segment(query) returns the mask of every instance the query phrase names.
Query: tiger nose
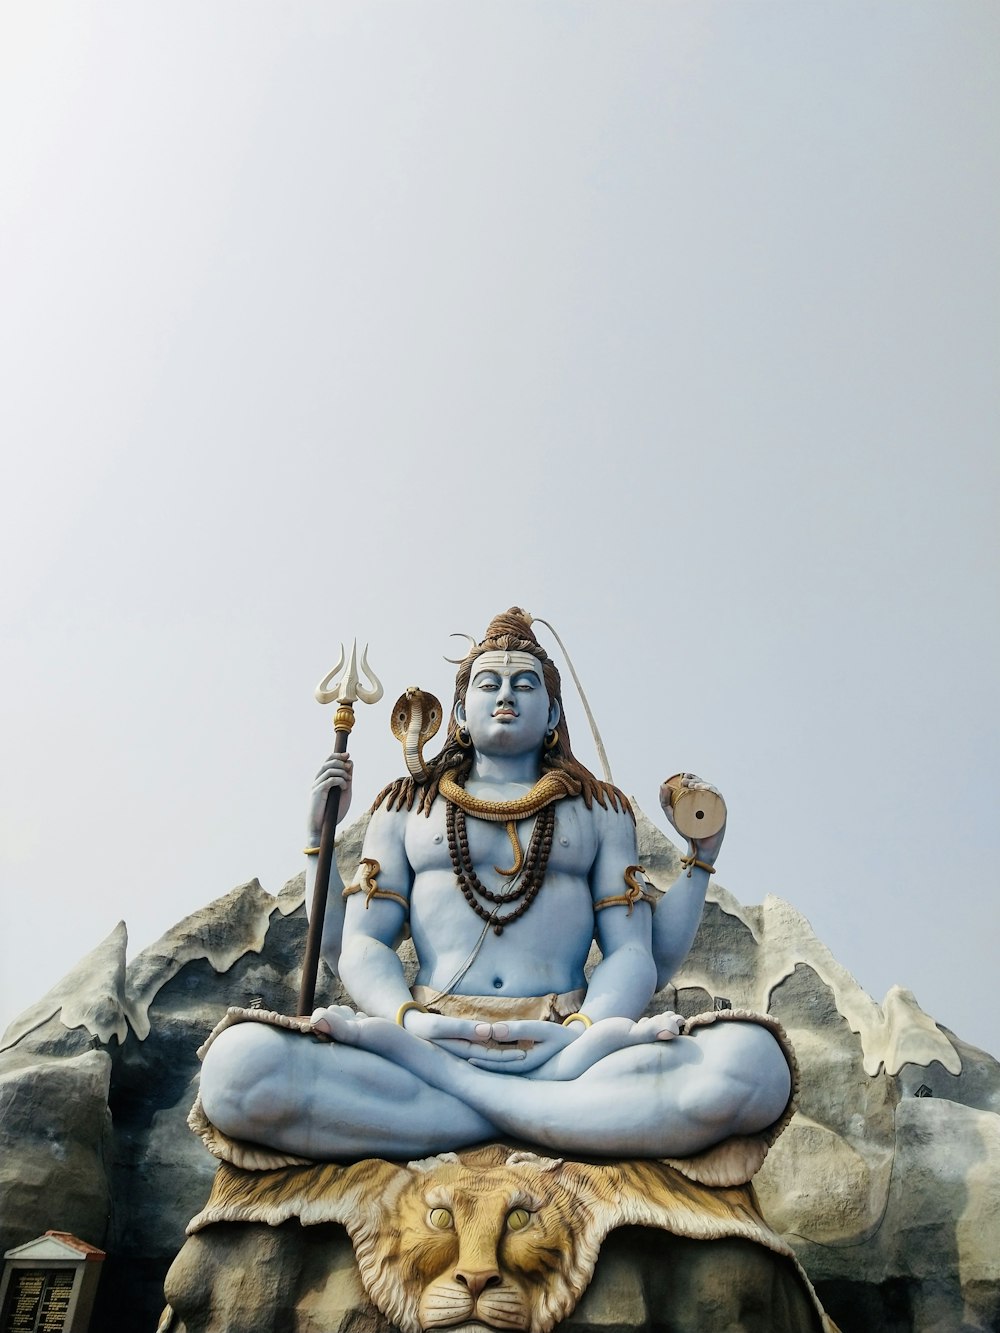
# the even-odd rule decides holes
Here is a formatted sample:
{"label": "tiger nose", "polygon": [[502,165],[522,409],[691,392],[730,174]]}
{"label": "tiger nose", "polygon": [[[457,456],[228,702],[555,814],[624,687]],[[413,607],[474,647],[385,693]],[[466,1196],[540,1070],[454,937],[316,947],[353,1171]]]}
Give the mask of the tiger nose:
{"label": "tiger nose", "polygon": [[497,1270],[460,1270],[455,1270],[454,1277],[455,1281],[466,1286],[475,1301],[487,1287],[499,1284],[501,1280],[501,1276]]}

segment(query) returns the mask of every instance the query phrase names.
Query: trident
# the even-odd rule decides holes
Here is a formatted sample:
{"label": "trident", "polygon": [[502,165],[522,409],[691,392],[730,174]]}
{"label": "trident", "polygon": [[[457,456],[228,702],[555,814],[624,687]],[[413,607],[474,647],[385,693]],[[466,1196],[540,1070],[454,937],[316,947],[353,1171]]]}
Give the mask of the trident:
{"label": "trident", "polygon": [[[329,791],[323,820],[297,1012],[306,1017],[312,1014],[331,869],[334,855],[335,831],[339,813],[340,789],[335,787]],[[316,700],[323,705],[336,701],[337,705],[333,721],[335,733],[334,754],[346,752],[348,737],[355,723],[354,704],[358,700],[372,705],[382,698],[383,687],[367,662],[367,645],[362,655],[361,670],[370,682],[371,689],[362,686],[359,679],[355,639],[346,668],[344,648],[341,643],[338,663],[321,681],[315,691]],[[343,667],[343,674],[335,681]]]}

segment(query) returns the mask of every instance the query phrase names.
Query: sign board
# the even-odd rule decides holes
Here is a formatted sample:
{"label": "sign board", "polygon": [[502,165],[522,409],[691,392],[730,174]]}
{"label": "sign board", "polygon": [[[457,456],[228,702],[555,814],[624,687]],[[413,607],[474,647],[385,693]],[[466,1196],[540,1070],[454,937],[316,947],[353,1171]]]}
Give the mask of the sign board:
{"label": "sign board", "polygon": [[0,1287],[0,1333],[86,1333],[92,1309],[104,1253],[68,1233],[48,1232],[43,1236],[7,1252]]}
{"label": "sign board", "polygon": [[1,1327],[5,1333],[61,1333],[68,1328],[68,1314],[73,1293],[75,1273],[70,1269],[19,1268],[12,1271]]}

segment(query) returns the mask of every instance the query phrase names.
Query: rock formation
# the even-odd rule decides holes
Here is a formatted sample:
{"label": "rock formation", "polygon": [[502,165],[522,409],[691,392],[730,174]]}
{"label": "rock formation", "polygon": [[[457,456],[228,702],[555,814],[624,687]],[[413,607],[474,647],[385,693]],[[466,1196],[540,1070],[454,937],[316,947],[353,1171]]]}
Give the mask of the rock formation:
{"label": "rock formation", "polygon": [[[910,992],[894,987],[880,1005],[866,995],[789,903],[769,896],[761,907],[744,907],[717,885],[709,898],[698,939],[674,983],[656,997],[650,1012],[673,1006],[686,1015],[726,1003],[773,1014],[784,1024],[796,1048],[803,1078],[799,1109],[754,1181],[765,1214],[805,1267],[830,1315],[844,1329],[890,1333],[996,1329],[1000,1324],[1000,1064],[964,1043],[923,1014]],[[301,875],[274,897],[253,880],[184,920],[126,966],[122,924],[57,986],[11,1025],[0,1044],[0,1243],[5,1251],[54,1226],[109,1251],[92,1329],[156,1328],[166,1271],[184,1241],[185,1224],[205,1205],[217,1164],[185,1126],[199,1075],[195,1051],[229,1004],[294,1012],[305,930]],[[593,1285],[574,1316],[577,1328],[618,1326],[611,1292],[622,1292],[623,1232],[613,1232],[604,1244]],[[640,855],[654,882],[666,887],[680,871],[675,848],[640,814]],[[357,864],[364,819],[341,835],[338,854],[348,878]],[[692,1276],[686,1300],[689,1320],[703,1294]],[[340,999],[339,985],[321,972],[319,993]],[[700,1242],[670,1239],[682,1251]]]}

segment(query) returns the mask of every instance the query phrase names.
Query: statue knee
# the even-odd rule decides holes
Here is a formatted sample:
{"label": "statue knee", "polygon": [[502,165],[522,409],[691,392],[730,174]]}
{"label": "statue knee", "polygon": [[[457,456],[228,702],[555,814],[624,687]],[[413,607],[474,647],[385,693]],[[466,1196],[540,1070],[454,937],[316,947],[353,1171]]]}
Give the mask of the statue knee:
{"label": "statue knee", "polygon": [[280,1118],[288,1083],[287,1044],[282,1033],[262,1025],[247,1023],[232,1027],[219,1035],[205,1054],[201,1074],[201,1098],[207,1117],[222,1131],[235,1137],[257,1138],[255,1131],[271,1126]]}
{"label": "statue knee", "polygon": [[747,1047],[740,1076],[752,1080],[750,1093],[746,1099],[747,1116],[753,1123],[743,1132],[757,1132],[771,1125],[783,1114],[792,1091],[792,1076],[786,1057],[777,1039],[770,1030],[756,1023],[729,1025],[744,1027],[747,1032]]}
{"label": "statue knee", "polygon": [[688,1111],[707,1125],[716,1123],[731,1133],[757,1133],[774,1123],[783,1113],[791,1092],[791,1076],[788,1064],[779,1043],[768,1029],[756,1023],[720,1022],[699,1032],[696,1037],[705,1057],[688,1088]]}

